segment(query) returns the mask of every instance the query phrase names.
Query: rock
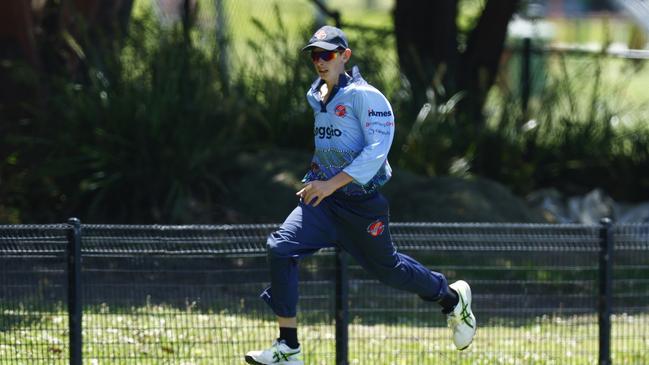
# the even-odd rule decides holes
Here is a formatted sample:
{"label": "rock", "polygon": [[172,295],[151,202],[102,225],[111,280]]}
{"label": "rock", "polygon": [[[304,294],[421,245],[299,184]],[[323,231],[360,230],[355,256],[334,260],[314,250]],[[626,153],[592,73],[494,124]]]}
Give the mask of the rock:
{"label": "rock", "polygon": [[645,202],[628,209],[624,212],[620,214],[619,219],[618,217],[617,222],[622,223],[649,223],[649,202]]}
{"label": "rock", "polygon": [[522,223],[547,223],[540,210],[529,206],[524,200],[515,196],[509,189],[498,183],[484,178],[462,178],[449,176],[428,178],[416,175],[407,171],[396,169],[393,174],[393,178],[383,189],[383,193],[391,201],[391,220],[397,222],[412,221],[423,222],[499,222]]}
{"label": "rock", "polygon": [[[480,178],[437,177],[433,178],[423,177],[401,169],[394,169],[392,178],[382,190],[391,203],[391,220],[395,222],[415,221],[420,222],[547,222],[538,209],[531,208],[524,200],[515,196],[504,186],[496,182]],[[245,154],[237,157],[238,173],[235,180],[228,182],[228,199],[225,203],[231,210],[235,210],[238,214],[230,214],[237,219],[223,223],[281,223],[297,204],[295,193],[301,185],[300,181],[309,165],[311,154],[298,151],[264,151],[257,154]]]}
{"label": "rock", "polygon": [[539,209],[549,222],[564,223],[578,223],[592,225],[599,224],[602,218],[610,218],[613,222],[624,223],[636,223],[649,222],[649,202],[637,204],[620,203],[616,202],[601,189],[597,188],[582,196],[574,196],[566,198],[559,192],[555,189],[543,189],[532,193],[526,198],[530,205]]}
{"label": "rock", "polygon": [[609,218],[614,219],[616,210],[614,200],[603,192],[601,189],[595,189],[582,197],[572,197],[568,199],[568,211],[570,215],[570,219],[574,222],[590,225],[599,224],[602,218]]}
{"label": "rock", "polygon": [[237,214],[231,214],[229,219],[220,223],[281,223],[294,208],[298,202],[295,193],[301,185],[301,181],[310,163],[311,154],[300,151],[282,150],[262,151],[256,154],[241,154],[236,157],[237,172],[227,184],[228,190],[228,195],[224,204],[232,211],[236,211]]}
{"label": "rock", "polygon": [[530,205],[540,210],[546,221],[553,223],[571,223],[572,221],[564,203],[562,194],[556,189],[548,188],[550,189],[543,189],[532,193],[528,195],[527,200]]}

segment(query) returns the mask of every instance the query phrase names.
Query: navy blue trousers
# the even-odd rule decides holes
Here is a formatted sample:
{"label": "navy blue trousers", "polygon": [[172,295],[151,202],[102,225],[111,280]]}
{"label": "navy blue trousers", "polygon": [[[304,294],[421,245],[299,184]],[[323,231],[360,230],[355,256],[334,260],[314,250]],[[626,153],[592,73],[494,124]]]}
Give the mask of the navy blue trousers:
{"label": "navy blue trousers", "polygon": [[389,232],[389,203],[382,195],[377,193],[372,195],[354,199],[338,193],[324,199],[317,207],[300,203],[292,212],[278,230],[269,235],[267,242],[268,256],[271,274],[271,286],[261,294],[261,298],[267,302],[277,316],[284,317],[296,317],[298,294],[298,259],[314,253],[323,248],[338,246],[352,256],[358,264],[380,281],[388,286],[412,292],[429,301],[437,301],[449,292],[446,278],[440,273],[431,271],[412,258],[396,251]]}

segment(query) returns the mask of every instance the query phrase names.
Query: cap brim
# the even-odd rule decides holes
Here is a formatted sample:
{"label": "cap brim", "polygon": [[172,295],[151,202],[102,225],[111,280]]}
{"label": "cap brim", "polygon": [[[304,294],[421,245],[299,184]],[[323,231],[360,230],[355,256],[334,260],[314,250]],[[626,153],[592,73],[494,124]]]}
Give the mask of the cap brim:
{"label": "cap brim", "polygon": [[304,51],[309,50],[313,48],[321,48],[325,50],[330,51],[331,51],[336,49],[340,47],[337,45],[321,41],[319,41],[307,45],[301,50]]}

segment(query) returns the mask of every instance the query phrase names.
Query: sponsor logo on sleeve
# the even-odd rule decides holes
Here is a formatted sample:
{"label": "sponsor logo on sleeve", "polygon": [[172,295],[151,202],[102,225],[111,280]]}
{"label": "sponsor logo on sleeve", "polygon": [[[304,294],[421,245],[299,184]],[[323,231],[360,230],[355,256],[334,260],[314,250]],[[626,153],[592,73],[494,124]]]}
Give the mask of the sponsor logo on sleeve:
{"label": "sponsor logo on sleeve", "polygon": [[384,111],[376,111],[372,109],[369,109],[368,112],[368,116],[371,117],[388,117],[392,116],[392,112],[390,110]]}
{"label": "sponsor logo on sleeve", "polygon": [[370,135],[377,135],[390,136],[393,131],[394,121],[381,122],[379,121],[369,121],[365,122],[365,131]]}
{"label": "sponsor logo on sleeve", "polygon": [[369,121],[365,123],[365,127],[368,128],[373,126],[376,127],[390,127],[394,125],[394,123],[393,121],[383,122],[369,122]]}
{"label": "sponsor logo on sleeve", "polygon": [[379,220],[373,222],[367,227],[367,231],[372,237],[376,237],[380,235],[384,232],[385,227],[383,222]]}

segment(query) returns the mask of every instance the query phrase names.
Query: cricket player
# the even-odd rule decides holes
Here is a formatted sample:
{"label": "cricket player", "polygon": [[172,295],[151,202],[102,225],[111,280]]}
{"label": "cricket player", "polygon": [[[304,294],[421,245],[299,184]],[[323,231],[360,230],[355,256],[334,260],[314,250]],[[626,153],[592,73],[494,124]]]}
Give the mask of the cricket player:
{"label": "cricket player", "polygon": [[396,251],[389,232],[389,203],[378,191],[391,177],[391,168],[387,160],[395,130],[395,116],[390,104],[383,94],[364,80],[356,66],[349,74],[344,69],[353,54],[343,30],[330,26],[324,26],[315,32],[303,50],[309,52],[318,77],[307,91],[307,99],[314,112],[314,128],[315,150],[310,169],[303,180],[304,185],[296,194],[299,198],[299,203],[278,230],[268,237],[267,244],[272,285],[260,294],[277,316],[279,327],[279,336],[269,349],[248,352],[244,358],[250,364],[304,365],[297,333],[296,307],[298,302],[298,260],[325,247],[339,247],[347,252],[366,270],[386,285],[414,293],[424,300],[439,304],[446,315],[455,346],[460,350],[467,348],[472,342],[476,329],[476,321],[471,309],[471,289],[465,281],[458,281],[449,285],[444,275],[431,271],[412,258]]}

